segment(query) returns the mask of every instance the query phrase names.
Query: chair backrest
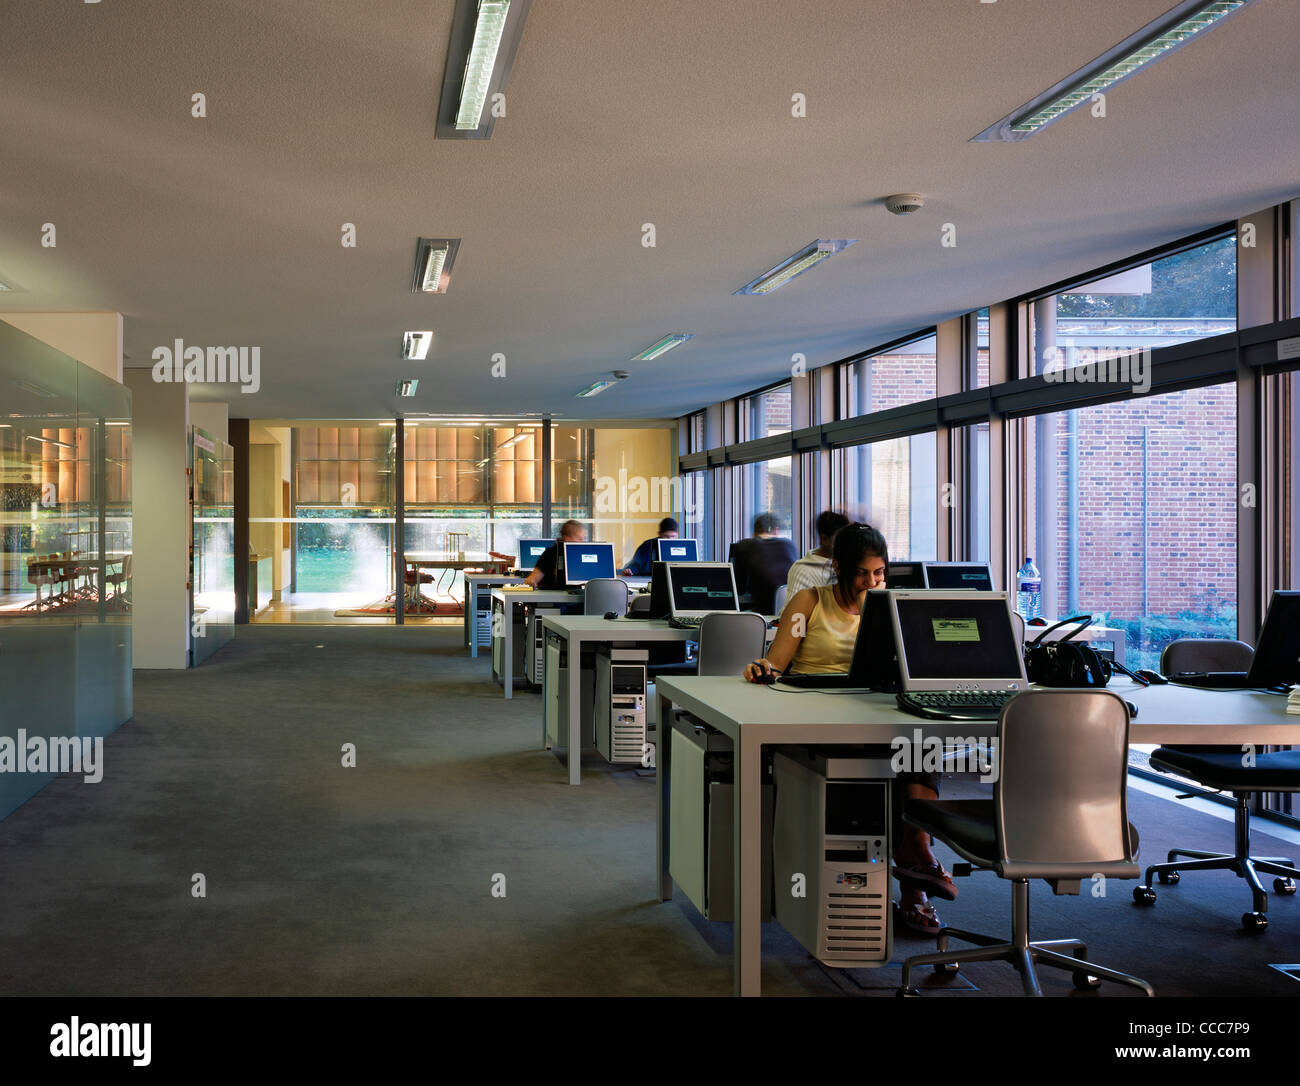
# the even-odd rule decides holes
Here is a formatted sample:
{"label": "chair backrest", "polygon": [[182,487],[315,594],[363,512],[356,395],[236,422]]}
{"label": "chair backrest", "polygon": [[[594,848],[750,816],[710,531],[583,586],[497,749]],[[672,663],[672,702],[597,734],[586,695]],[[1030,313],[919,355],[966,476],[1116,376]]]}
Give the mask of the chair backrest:
{"label": "chair backrest", "polygon": [[627,613],[629,601],[629,591],[625,582],[615,578],[596,578],[586,582],[584,586],[584,614],[590,615],[607,613],[612,611],[621,616]]}
{"label": "chair backrest", "polygon": [[716,612],[706,616],[701,624],[699,634],[698,674],[702,676],[740,676],[749,663],[763,656],[766,645],[766,619],[754,612]]}
{"label": "chair backrest", "polygon": [[1173,641],[1164,647],[1161,657],[1161,672],[1166,675],[1184,672],[1249,671],[1255,651],[1244,642],[1234,640],[1183,638]]}
{"label": "chair backrest", "polygon": [[1002,711],[999,728],[999,774],[994,787],[996,833],[1004,877],[1043,876],[1046,869],[1088,877],[1095,872],[1118,876],[1117,866],[1133,864],[1126,805],[1129,718],[1126,704],[1117,694],[1104,690],[1027,691],[1011,699]]}
{"label": "chair backrest", "polygon": [[774,614],[779,615],[783,613],[788,591],[788,585],[781,585],[776,589],[774,601]]}

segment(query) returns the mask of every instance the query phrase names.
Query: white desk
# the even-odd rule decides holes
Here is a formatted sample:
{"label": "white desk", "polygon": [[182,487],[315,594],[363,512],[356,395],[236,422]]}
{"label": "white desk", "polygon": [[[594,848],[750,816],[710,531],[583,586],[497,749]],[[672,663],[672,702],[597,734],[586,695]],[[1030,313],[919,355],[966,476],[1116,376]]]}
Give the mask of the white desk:
{"label": "white desk", "polygon": [[[514,590],[507,588],[492,589],[493,678],[503,683],[505,699],[513,698],[514,673],[513,668],[513,641],[515,608],[529,605],[581,603],[582,595],[581,590]],[[502,622],[496,620],[499,612],[502,616]],[[501,649],[498,661],[498,641]]]}
{"label": "white desk", "polygon": [[[691,630],[670,627],[666,619],[650,620],[622,618],[607,620],[602,616],[571,615],[567,616],[548,616],[543,619],[543,630],[561,639],[567,648],[569,664],[567,672],[569,720],[558,722],[560,732],[568,736],[568,777],[570,786],[581,784],[581,706],[580,661],[583,648],[598,645],[625,647],[639,647],[654,643],[679,642],[699,639],[699,628]],[[546,655],[547,667],[543,686],[544,692],[559,678],[553,673],[551,652]],[[542,716],[542,748],[551,749],[545,706]]]}
{"label": "white desk", "polygon": [[[660,734],[669,734],[674,707],[727,735],[733,743],[734,785],[734,990],[737,995],[761,994],[761,757],[764,744],[888,744],[897,736],[911,737],[918,728],[924,737],[954,737],[993,733],[997,722],[954,722],[925,720],[900,711],[891,694],[836,694],[748,684],[742,678],[666,677],[658,681]],[[1210,691],[1172,685],[1143,688],[1123,678],[1107,687],[1140,708],[1130,727],[1130,741],[1136,744],[1300,744],[1300,718],[1285,714],[1286,697],[1246,691]],[[669,820],[671,743],[661,742],[657,748],[658,812],[657,880],[660,900],[671,900]]]}

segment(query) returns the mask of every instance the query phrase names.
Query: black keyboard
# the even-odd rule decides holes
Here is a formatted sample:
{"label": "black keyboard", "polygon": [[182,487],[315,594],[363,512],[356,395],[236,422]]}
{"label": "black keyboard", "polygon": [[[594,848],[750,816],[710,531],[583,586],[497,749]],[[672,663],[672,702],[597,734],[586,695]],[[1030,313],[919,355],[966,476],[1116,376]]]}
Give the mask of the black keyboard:
{"label": "black keyboard", "polygon": [[699,616],[682,617],[674,616],[669,618],[669,627],[680,629],[698,630],[706,616]]}
{"label": "black keyboard", "polygon": [[899,708],[914,715],[930,719],[951,720],[995,720],[999,718],[1002,708],[1018,691],[915,691],[898,693],[895,697]]}

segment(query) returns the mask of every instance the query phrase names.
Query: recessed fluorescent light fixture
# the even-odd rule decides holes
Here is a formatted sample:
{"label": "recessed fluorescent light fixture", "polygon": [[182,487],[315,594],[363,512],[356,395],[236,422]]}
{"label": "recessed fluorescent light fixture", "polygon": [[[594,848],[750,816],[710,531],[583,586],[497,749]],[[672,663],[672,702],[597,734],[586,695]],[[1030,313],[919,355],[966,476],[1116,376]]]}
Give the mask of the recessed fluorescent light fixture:
{"label": "recessed fluorescent light fixture", "polygon": [[618,382],[618,378],[613,377],[597,380],[576,394],[576,398],[585,398],[597,395]]}
{"label": "recessed fluorescent light fixture", "polygon": [[777,289],[845,248],[857,242],[853,240],[817,240],[761,275],[735,292],[736,295],[765,295]]}
{"label": "recessed fluorescent light fixture", "polygon": [[444,79],[436,126],[436,138],[489,139],[497,116],[505,116],[504,94],[532,0],[457,0],[444,70]]}
{"label": "recessed fluorescent light fixture", "polygon": [[403,337],[403,352],[402,356],[404,360],[425,360],[431,344],[433,331],[407,331]]}
{"label": "recessed fluorescent light fixture", "polygon": [[416,393],[418,385],[418,379],[410,378],[398,382],[396,388],[396,395],[403,397],[413,397]]}
{"label": "recessed fluorescent light fixture", "polygon": [[674,333],[666,336],[632,357],[631,361],[649,361],[661,356],[682,343],[694,338],[694,334],[680,333]]}
{"label": "recessed fluorescent light fixture", "polygon": [[418,238],[412,291],[418,293],[446,293],[449,286],[451,269],[457,256],[461,238]]}
{"label": "recessed fluorescent light fixture", "polygon": [[1027,138],[1150,64],[1183,46],[1254,0],[1185,0],[1170,11],[973,138],[971,142],[1019,141]]}

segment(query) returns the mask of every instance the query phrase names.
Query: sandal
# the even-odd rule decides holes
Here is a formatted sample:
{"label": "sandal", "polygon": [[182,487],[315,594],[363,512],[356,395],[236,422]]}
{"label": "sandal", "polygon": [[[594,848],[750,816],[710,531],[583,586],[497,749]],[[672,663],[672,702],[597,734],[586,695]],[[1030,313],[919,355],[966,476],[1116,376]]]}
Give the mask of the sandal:
{"label": "sandal", "polygon": [[939,917],[933,903],[913,903],[905,907],[897,903],[893,904],[897,921],[910,930],[923,935],[936,936],[947,926]]}
{"label": "sandal", "polygon": [[958,891],[949,874],[938,862],[928,865],[916,865],[909,867],[894,865],[891,872],[899,881],[900,885],[907,889],[914,889],[923,891],[929,895],[952,901],[958,897]]}

